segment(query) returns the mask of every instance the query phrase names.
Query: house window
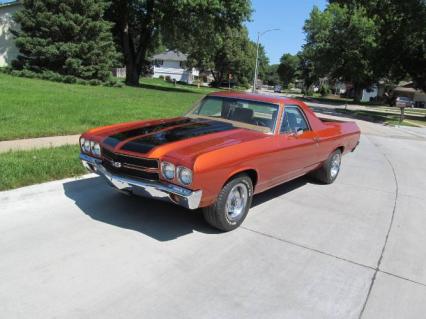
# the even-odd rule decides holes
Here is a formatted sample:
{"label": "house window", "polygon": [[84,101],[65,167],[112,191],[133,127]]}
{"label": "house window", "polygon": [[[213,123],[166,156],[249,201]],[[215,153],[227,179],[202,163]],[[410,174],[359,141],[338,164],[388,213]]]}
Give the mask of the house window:
{"label": "house window", "polygon": [[164,61],[162,60],[156,60],[158,59],[154,60],[154,65],[157,67],[159,67],[163,65],[164,63]]}

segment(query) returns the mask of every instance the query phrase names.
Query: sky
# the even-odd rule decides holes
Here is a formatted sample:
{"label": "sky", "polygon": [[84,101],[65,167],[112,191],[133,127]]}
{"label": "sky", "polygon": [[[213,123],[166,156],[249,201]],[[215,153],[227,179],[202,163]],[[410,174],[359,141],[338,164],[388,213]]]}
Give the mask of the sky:
{"label": "sky", "polygon": [[252,0],[253,11],[251,21],[246,24],[248,28],[251,40],[257,41],[257,32],[261,32],[270,29],[278,28],[280,31],[273,31],[265,34],[260,38],[260,42],[264,47],[271,64],[279,63],[281,56],[285,53],[297,54],[304,42],[305,36],[302,29],[305,21],[308,17],[314,5],[318,6],[322,11],[325,7],[328,0]]}

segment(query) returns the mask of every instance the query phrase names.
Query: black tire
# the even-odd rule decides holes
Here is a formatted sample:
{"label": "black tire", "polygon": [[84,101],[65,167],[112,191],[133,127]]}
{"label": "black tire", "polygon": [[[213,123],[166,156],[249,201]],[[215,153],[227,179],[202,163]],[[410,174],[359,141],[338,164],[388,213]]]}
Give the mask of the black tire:
{"label": "black tire", "polygon": [[[313,177],[322,183],[326,184],[330,184],[334,182],[336,179],[340,171],[342,153],[340,149],[338,149],[333,152],[332,152],[328,158],[319,169],[318,169],[312,173]],[[333,160],[337,156],[339,159],[339,164],[338,168],[337,173],[332,172],[333,166]]]}
{"label": "black tire", "polygon": [[[224,186],[218,196],[216,202],[212,205],[203,209],[203,214],[206,221],[212,226],[220,230],[225,232],[233,230],[239,227],[246,217],[251,206],[253,194],[253,186],[251,178],[245,174],[240,174],[235,177]],[[226,207],[227,201],[231,191],[237,187],[246,187],[247,193],[244,206],[241,213],[234,219],[228,214]]]}

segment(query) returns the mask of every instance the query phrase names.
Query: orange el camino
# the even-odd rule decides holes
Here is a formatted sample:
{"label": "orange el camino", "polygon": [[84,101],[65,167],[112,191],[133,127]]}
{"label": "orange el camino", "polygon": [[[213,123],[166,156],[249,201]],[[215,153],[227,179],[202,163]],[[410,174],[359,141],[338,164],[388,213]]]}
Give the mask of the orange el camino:
{"label": "orange el camino", "polygon": [[354,150],[359,143],[360,131],[355,123],[321,120],[304,103],[297,100],[274,96],[234,92],[216,92],[206,96],[183,117],[155,120],[137,121],[92,129],[83,134],[80,139],[81,150],[80,159],[88,170],[104,177],[111,186],[126,193],[166,200],[189,209],[202,208],[206,222],[223,231],[235,229],[243,222],[249,210],[254,195],[311,172],[321,183],[330,184],[337,178],[340,168],[342,155]]}

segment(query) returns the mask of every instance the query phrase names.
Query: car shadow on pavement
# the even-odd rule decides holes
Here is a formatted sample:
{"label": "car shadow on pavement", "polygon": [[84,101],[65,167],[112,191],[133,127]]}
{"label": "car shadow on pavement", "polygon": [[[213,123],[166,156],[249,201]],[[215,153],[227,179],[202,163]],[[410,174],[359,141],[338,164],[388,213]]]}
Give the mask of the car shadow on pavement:
{"label": "car shadow on pavement", "polygon": [[262,204],[275,198],[282,196],[307,184],[316,184],[316,182],[311,178],[307,176],[303,176],[296,179],[280,185],[273,188],[269,190],[254,196],[251,208]]}
{"label": "car shadow on pavement", "polygon": [[173,240],[196,231],[204,233],[219,233],[217,231],[206,224],[199,210],[193,211],[189,210],[164,202],[133,196],[122,194],[109,187],[101,177],[94,178],[82,179],[68,182],[63,185],[66,196],[74,201],[81,211],[95,220],[119,227],[136,231],[151,237],[159,241],[166,241]]}
{"label": "car shadow on pavement", "polygon": [[[221,232],[211,227],[204,221],[201,210],[191,211],[169,203],[122,194],[114,190],[100,177],[81,179],[65,183],[63,184],[65,195],[74,201],[78,208],[92,219],[115,226],[136,231],[151,237],[159,241],[169,241],[191,233],[195,231],[208,234],[216,234]],[[307,177],[302,177],[281,185],[253,197],[252,207],[256,206],[292,191],[312,181]]]}

